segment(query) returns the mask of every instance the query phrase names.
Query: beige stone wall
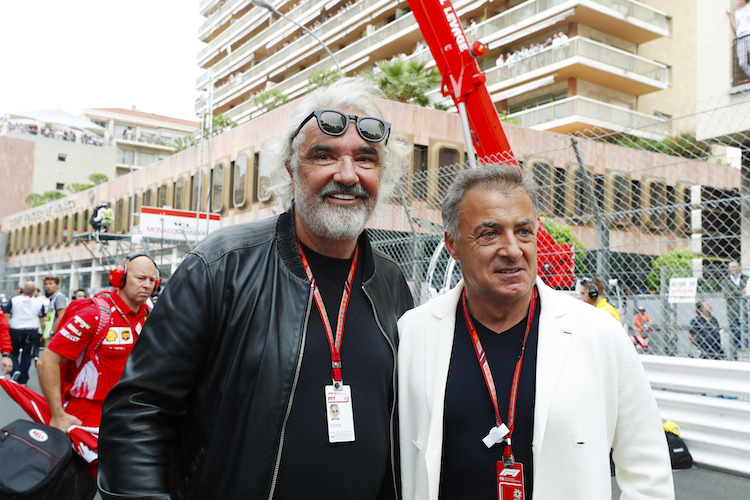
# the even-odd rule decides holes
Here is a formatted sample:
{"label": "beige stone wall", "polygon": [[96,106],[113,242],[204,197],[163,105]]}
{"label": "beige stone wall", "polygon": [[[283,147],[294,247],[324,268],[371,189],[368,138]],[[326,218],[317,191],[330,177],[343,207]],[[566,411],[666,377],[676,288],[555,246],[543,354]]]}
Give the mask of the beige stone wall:
{"label": "beige stone wall", "polygon": [[[669,14],[672,19],[670,37],[664,37],[642,44],[638,47],[637,54],[642,57],[666,64],[670,67],[670,85],[668,89],[651,93],[638,98],[637,111],[647,114],[662,113],[677,117],[689,114],[693,111],[696,100],[696,53],[698,40],[696,31],[697,23],[697,5],[701,1],[669,0],[643,0],[644,4]],[[726,17],[723,13],[725,1],[707,0]],[[684,126],[694,131],[695,123],[680,122]],[[678,134],[687,130],[673,130],[673,133]]]}

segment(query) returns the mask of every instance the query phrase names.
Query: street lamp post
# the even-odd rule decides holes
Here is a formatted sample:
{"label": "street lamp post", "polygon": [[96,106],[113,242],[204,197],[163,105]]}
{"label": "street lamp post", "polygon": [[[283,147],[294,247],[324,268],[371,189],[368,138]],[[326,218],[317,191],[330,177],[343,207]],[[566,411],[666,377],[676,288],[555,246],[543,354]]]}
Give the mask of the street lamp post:
{"label": "street lamp post", "polygon": [[282,13],[265,0],[252,0],[252,4],[265,9],[288,20],[302,29],[316,40],[326,51],[334,63],[341,76],[344,76],[344,72],[331,52],[328,48],[311,30]]}

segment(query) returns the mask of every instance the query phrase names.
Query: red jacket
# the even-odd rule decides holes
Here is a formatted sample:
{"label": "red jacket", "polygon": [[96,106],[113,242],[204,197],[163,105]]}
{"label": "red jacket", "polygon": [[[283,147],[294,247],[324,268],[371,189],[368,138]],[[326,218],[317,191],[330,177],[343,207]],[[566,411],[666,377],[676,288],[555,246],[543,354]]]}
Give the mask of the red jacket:
{"label": "red jacket", "polygon": [[12,353],[12,345],[10,337],[9,328],[9,323],[7,318],[4,313],[0,312],[0,354]]}

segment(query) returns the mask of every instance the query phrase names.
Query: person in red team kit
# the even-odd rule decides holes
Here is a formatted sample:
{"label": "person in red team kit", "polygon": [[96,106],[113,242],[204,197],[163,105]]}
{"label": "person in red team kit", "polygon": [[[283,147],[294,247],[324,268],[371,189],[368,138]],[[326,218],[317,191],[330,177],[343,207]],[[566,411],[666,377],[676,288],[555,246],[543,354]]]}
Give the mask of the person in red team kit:
{"label": "person in red team kit", "polygon": [[51,416],[50,425],[66,432],[74,425],[99,427],[104,399],[121,377],[126,361],[142,329],[149,311],[146,302],[158,285],[160,279],[155,263],[146,254],[136,253],[126,256],[122,264],[110,271],[110,283],[116,290],[110,294],[103,294],[95,298],[72,301],[61,322],[58,332],[40,358],[37,365],[41,389],[50,406]]}

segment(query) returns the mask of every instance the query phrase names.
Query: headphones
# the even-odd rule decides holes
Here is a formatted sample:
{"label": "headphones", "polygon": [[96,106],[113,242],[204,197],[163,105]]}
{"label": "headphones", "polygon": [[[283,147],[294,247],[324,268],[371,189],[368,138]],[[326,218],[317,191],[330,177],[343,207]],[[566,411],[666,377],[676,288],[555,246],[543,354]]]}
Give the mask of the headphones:
{"label": "headphones", "polygon": [[581,280],[582,285],[586,286],[588,295],[589,298],[594,300],[598,298],[599,294],[598,289],[592,280],[588,278],[585,278]]}
{"label": "headphones", "polygon": [[157,276],[155,282],[154,290],[153,290],[152,295],[156,294],[159,290],[161,279],[160,272],[155,262],[150,256],[145,253],[139,252],[129,254],[124,257],[125,262],[124,265],[118,265],[110,270],[109,277],[109,284],[114,287],[120,289],[125,286],[127,277],[127,263],[136,258],[144,256],[149,258],[154,264]]}

